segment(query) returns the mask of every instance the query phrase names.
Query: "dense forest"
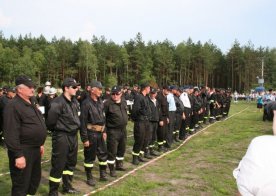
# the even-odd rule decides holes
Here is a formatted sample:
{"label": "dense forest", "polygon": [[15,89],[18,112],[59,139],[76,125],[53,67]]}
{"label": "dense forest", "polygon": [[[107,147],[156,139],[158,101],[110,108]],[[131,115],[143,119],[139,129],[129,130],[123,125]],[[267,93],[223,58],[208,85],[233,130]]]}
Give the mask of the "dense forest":
{"label": "dense forest", "polygon": [[264,62],[264,70],[265,88],[276,87],[276,48],[271,49],[263,47],[255,48],[253,44],[249,42],[247,45],[243,46],[236,40],[226,54],[223,54],[219,48],[210,41],[205,43],[195,42],[190,38],[176,45],[168,40],[144,43],[141,33],[138,33],[135,38],[124,42],[120,45],[108,40],[104,37],[94,37],[89,41],[79,40],[75,42],[65,38],[58,39],[54,37],[51,41],[46,40],[44,36],[36,37],[29,35],[6,38],[0,30],[0,85],[13,85],[15,77],[21,74],[25,74],[33,78],[38,86],[43,85],[45,81],[50,80],[54,86],[59,86],[64,78],[69,77],[73,77],[82,84],[83,87],[92,80],[96,79],[100,81],[106,86],[110,86],[116,84],[125,84],[132,85],[147,81],[160,86],[164,84],[189,85],[205,85],[223,88],[230,88],[239,92],[247,92],[258,85],[256,77],[261,75],[261,69],[262,59]]}

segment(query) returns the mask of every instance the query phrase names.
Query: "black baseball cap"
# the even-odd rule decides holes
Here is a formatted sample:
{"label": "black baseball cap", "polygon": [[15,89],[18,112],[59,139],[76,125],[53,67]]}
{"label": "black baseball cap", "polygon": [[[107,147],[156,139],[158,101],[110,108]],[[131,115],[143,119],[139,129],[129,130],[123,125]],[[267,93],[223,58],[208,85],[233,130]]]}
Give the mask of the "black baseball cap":
{"label": "black baseball cap", "polygon": [[15,81],[16,86],[23,84],[31,88],[34,88],[35,86],[31,78],[27,76],[23,75],[22,76],[18,76]]}
{"label": "black baseball cap", "polygon": [[68,87],[73,86],[71,87],[77,86],[80,84],[78,83],[77,83],[75,79],[71,78],[68,78],[64,79],[64,80],[62,84],[62,87]]}
{"label": "black baseball cap", "polygon": [[122,88],[119,86],[113,86],[111,90],[112,94],[113,93],[121,92]]}
{"label": "black baseball cap", "polygon": [[157,89],[153,88],[151,88],[150,91],[151,94],[153,94],[157,93]]}
{"label": "black baseball cap", "polygon": [[91,88],[95,88],[94,87],[102,89],[103,87],[101,83],[101,82],[95,80],[90,83]]}
{"label": "black baseball cap", "polygon": [[16,89],[13,87],[9,87],[7,90],[7,92],[11,92],[16,93]]}
{"label": "black baseball cap", "polygon": [[177,90],[179,88],[177,87],[179,86],[174,85],[170,86],[170,89],[173,90]]}

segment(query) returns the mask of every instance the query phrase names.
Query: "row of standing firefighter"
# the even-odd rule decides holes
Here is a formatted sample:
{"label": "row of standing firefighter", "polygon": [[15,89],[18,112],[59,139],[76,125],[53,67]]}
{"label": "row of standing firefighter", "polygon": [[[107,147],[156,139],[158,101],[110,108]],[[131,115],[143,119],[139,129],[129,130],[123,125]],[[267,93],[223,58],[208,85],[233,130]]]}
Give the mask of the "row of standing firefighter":
{"label": "row of standing firefighter", "polygon": [[140,92],[135,97],[131,113],[131,117],[134,122],[134,138],[135,142],[132,150],[133,159],[132,163],[137,165],[141,162],[145,162],[145,158],[150,159],[155,156],[170,149],[173,142],[178,142],[181,140],[185,140],[189,135],[194,133],[206,124],[213,123],[217,120],[220,120],[228,116],[231,100],[230,91],[226,91],[212,88],[204,87],[199,88],[190,86],[181,87],[164,85],[161,90],[154,89],[147,84],[142,84]]}
{"label": "row of standing firefighter", "polygon": [[[74,194],[79,192],[72,185],[74,171],[77,163],[78,141],[77,135],[79,130],[84,149],[84,167],[88,185],[95,186],[95,180],[92,174],[94,163],[97,157],[99,161],[100,180],[105,182],[108,178],[106,169],[109,167],[111,177],[117,177],[116,171],[125,171],[124,160],[127,138],[126,126],[130,117],[134,122],[134,143],[132,153],[133,157],[132,164],[137,165],[168,150],[174,142],[186,139],[188,135],[193,133],[201,128],[203,124],[212,123],[228,115],[231,100],[230,92],[221,91],[206,87],[198,88],[187,86],[182,88],[164,85],[161,90],[156,89],[145,83],[140,85],[140,91],[133,92],[134,103],[130,108],[126,101],[127,97],[120,86],[113,86],[109,97],[102,100],[102,84],[98,81],[92,81],[82,96],[81,103],[78,99],[78,83],[72,78],[68,78],[63,81],[62,87],[63,93],[50,102],[45,123],[42,119],[34,102],[32,101],[34,86],[30,78],[22,76],[16,79],[17,93],[15,100],[8,104],[4,121],[4,134],[9,156],[12,182],[12,195],[34,195],[38,187],[41,175],[40,154],[44,152],[43,144],[45,140],[46,125],[51,132],[52,138],[52,148],[51,167],[49,179],[49,195],[56,196],[62,180],[62,193]],[[39,140],[34,140],[34,135],[28,135],[28,130],[34,130],[30,125],[32,121],[42,133],[35,133]],[[13,113],[16,106],[22,113]]]}

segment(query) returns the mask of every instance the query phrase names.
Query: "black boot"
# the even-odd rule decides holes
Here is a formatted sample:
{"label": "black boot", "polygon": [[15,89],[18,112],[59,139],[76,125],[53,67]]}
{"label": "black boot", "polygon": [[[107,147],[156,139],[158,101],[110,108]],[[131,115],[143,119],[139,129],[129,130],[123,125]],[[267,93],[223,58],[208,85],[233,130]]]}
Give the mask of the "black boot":
{"label": "black boot", "polygon": [[166,150],[163,145],[159,145],[158,147],[158,151],[161,153],[166,152]]}
{"label": "black boot", "polygon": [[176,142],[180,142],[179,138],[178,140],[179,135],[177,131],[174,135],[174,141]]}
{"label": "black boot", "polygon": [[110,176],[113,177],[117,177],[116,170],[115,169],[115,165],[113,164],[108,164],[110,172]]}
{"label": "black boot", "polygon": [[58,192],[59,184],[61,183],[50,181],[49,182],[49,196],[58,196]]}
{"label": "black boot", "polygon": [[72,187],[71,182],[72,182],[73,176],[71,175],[64,175],[62,176],[63,184],[63,193],[66,194],[78,194],[79,192],[79,191]]}
{"label": "black boot", "polygon": [[137,155],[133,155],[133,159],[132,164],[137,165],[140,163]]}
{"label": "black boot", "polygon": [[160,155],[156,152],[155,152],[153,148],[150,148],[150,155],[153,156],[158,156]]}
{"label": "black boot", "polygon": [[143,155],[141,153],[138,157],[138,160],[141,162],[147,162],[143,157]]}
{"label": "black boot", "polygon": [[100,181],[107,181],[108,179],[107,178],[106,165],[101,165],[99,166],[100,172]]}
{"label": "black boot", "polygon": [[145,152],[144,157],[144,158],[148,159],[152,159],[154,157],[151,157],[149,152]]}
{"label": "black boot", "polygon": [[163,144],[165,145],[163,146],[167,149],[165,150],[169,150],[171,147],[170,143],[169,145],[168,142],[167,142]]}
{"label": "black boot", "polygon": [[92,168],[85,168],[87,180],[86,183],[90,186],[95,186],[96,184],[92,174]]}
{"label": "black boot", "polygon": [[204,118],[204,123],[205,125],[209,125],[210,124],[208,118]]}
{"label": "black boot", "polygon": [[121,171],[126,171],[126,170],[123,165],[123,161],[121,160],[116,160],[116,170]]}

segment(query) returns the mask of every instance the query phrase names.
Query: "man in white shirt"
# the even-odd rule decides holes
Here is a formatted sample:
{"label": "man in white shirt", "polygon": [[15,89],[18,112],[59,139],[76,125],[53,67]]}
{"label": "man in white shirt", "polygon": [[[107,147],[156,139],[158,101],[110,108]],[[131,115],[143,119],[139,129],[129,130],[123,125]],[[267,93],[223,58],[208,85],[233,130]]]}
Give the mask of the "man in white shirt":
{"label": "man in white shirt", "polygon": [[183,92],[179,97],[182,102],[183,102],[184,108],[185,119],[182,120],[182,122],[180,130],[180,136],[179,136],[181,140],[185,139],[186,138],[188,134],[191,121],[191,113],[192,115],[191,103],[188,95],[189,87],[190,86],[187,86],[183,87]]}
{"label": "man in white shirt", "polygon": [[257,137],[252,140],[244,157],[240,162],[238,167],[232,172],[237,181],[238,189],[242,196],[275,196],[276,194],[276,148],[276,136],[275,138],[276,130],[276,110],[273,110],[274,115],[273,122],[273,130],[274,136],[265,135]]}
{"label": "man in white shirt", "polygon": [[269,92],[265,97],[265,101],[266,103],[271,101],[275,101],[275,96],[274,96],[272,91],[274,90],[270,89],[269,88]]}

